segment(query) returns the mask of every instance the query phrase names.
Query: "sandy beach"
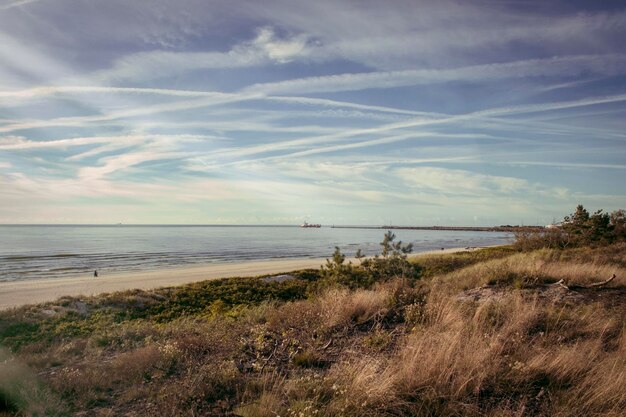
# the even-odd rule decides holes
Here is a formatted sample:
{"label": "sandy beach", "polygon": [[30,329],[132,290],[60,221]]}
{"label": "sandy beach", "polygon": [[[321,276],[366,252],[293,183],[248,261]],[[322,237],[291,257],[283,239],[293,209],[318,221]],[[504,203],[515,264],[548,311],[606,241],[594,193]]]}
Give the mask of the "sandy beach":
{"label": "sandy beach", "polygon": [[[98,279],[91,276],[78,276],[65,278],[6,282],[0,282],[0,310],[31,304],[53,301],[64,296],[92,296],[104,293],[134,289],[140,289],[147,290],[162,287],[181,285],[205,280],[232,277],[250,277],[268,274],[277,274],[307,268],[319,268],[326,260],[325,259],[299,259],[255,261],[221,264],[206,264],[139,272],[108,274],[101,270]],[[464,247],[418,253],[413,256],[436,253],[440,254],[451,253],[469,250]]]}

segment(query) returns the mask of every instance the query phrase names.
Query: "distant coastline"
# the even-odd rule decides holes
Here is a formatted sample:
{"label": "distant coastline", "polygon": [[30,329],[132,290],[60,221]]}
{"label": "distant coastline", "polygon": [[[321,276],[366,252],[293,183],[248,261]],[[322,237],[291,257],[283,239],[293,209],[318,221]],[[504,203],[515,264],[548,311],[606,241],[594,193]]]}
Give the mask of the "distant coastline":
{"label": "distant coastline", "polygon": [[[248,228],[252,227],[261,228],[299,228],[303,226],[296,224],[191,224],[87,224],[19,224],[0,224],[1,227],[96,227],[100,228],[105,227],[123,227],[127,228],[142,227],[179,227],[234,228]],[[540,230],[546,228],[543,226],[514,226],[510,225],[492,226],[400,226],[384,225],[380,226],[376,225],[349,225],[321,224],[320,227],[324,228],[347,229],[376,229],[421,230],[470,231],[485,231],[512,232],[524,230]]]}

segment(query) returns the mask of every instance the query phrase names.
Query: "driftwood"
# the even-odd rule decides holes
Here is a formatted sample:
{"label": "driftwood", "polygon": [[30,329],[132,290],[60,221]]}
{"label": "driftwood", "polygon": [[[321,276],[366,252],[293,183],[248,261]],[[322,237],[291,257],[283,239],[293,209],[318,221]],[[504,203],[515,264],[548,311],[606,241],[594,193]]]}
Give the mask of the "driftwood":
{"label": "driftwood", "polygon": [[553,285],[557,285],[562,287],[566,289],[567,290],[571,289],[564,283],[564,279],[562,279],[560,280]]}
{"label": "driftwood", "polygon": [[588,288],[595,288],[603,286],[607,284],[616,278],[616,274],[612,274],[612,276],[608,279],[604,281],[597,283],[591,284],[585,287]]}
{"label": "driftwood", "polygon": [[[576,286],[573,288],[584,288],[588,289],[593,288],[598,288],[603,286],[609,283],[615,279],[616,278],[616,274],[612,274],[612,276],[608,279],[604,281],[596,283],[591,284],[586,286]],[[562,279],[557,282],[553,285],[557,285],[562,287],[566,289],[567,290],[572,289],[565,284],[563,279]]]}

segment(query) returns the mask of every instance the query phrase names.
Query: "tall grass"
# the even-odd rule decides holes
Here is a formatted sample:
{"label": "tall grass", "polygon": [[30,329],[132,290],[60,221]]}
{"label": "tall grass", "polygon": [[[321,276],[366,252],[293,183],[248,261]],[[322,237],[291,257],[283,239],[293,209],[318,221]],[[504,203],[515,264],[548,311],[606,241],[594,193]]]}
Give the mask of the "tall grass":
{"label": "tall grass", "polygon": [[382,288],[377,290],[363,290],[349,291],[345,289],[330,290],[321,295],[318,301],[320,312],[326,327],[331,328],[340,325],[359,324],[367,322],[379,316],[384,315],[390,306],[392,300],[390,292],[387,288]]}
{"label": "tall grass", "polygon": [[433,282],[451,293],[487,285],[501,284],[506,285],[514,285],[518,287],[528,287],[539,284],[553,283],[562,279],[572,285],[586,285],[608,279],[612,274],[616,274],[616,278],[610,285],[614,287],[621,287],[626,285],[626,267],[616,263],[583,263],[576,260],[562,261],[555,258],[554,251],[542,250],[531,253],[519,253],[500,259],[495,259],[473,265],[447,274],[434,277]]}
{"label": "tall grass", "polygon": [[43,384],[30,369],[23,364],[16,358],[4,350],[0,350],[0,415],[6,413],[7,415],[16,414],[27,416],[60,416],[65,414],[66,410],[61,402],[49,389],[45,388]]}

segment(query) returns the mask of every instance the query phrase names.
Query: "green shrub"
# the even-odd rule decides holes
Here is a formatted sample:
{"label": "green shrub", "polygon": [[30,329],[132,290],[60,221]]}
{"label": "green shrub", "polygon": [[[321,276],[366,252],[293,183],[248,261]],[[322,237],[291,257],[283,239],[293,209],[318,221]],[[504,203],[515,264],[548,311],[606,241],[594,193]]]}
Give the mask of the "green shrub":
{"label": "green shrub", "polygon": [[[331,259],[327,259],[327,263],[320,269],[320,279],[316,289],[338,286],[354,289],[361,288],[370,288],[374,283],[388,281],[395,278],[400,278],[412,281],[419,277],[419,266],[408,261],[407,256],[412,250],[412,244],[403,245],[401,241],[395,242],[395,235],[390,231],[384,235],[384,240],[380,244],[382,248],[381,254],[362,261],[360,265],[355,265],[350,262],[345,263],[345,255],[341,253],[340,248],[336,247]],[[357,253],[357,258],[363,258],[359,249]]]}
{"label": "green shrub", "polygon": [[531,229],[522,229],[515,234],[516,239],[514,245],[518,250],[533,250],[546,247],[559,249],[572,247],[593,246],[601,246],[620,241],[626,240],[626,213],[622,210],[617,210],[609,214],[599,210],[591,214],[580,204],[573,213],[565,217],[560,225],[541,230]]}

